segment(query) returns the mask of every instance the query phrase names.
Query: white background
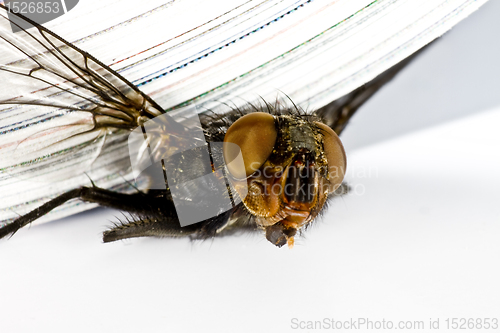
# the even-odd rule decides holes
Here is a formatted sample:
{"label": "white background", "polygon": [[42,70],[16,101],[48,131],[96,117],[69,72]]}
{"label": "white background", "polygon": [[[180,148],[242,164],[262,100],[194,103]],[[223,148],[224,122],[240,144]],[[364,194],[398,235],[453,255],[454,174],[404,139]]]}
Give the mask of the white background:
{"label": "white background", "polygon": [[500,251],[500,215],[499,200],[500,138],[499,49],[498,42],[500,2],[492,0],[436,43],[360,111],[345,132],[349,171],[347,179],[353,187],[352,194],[334,202],[324,217],[308,231],[305,238],[297,239],[294,250],[275,248],[259,235],[228,238],[200,243],[168,239],[138,239],[107,244],[101,244],[101,234],[120,212],[100,209],[20,231],[12,239],[0,241],[0,331],[5,332],[292,332],[292,319],[320,321],[326,318],[345,320],[362,317],[374,321],[423,321],[427,331],[430,319],[440,318],[440,331],[446,331],[445,318],[500,318],[500,273],[498,267]]}

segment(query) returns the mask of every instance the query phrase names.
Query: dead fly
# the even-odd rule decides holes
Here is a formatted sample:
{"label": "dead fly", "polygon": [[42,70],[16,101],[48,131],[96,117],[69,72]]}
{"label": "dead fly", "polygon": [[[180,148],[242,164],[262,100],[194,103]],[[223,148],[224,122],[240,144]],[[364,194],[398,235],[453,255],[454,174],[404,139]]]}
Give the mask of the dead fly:
{"label": "dead fly", "polygon": [[[24,215],[0,224],[0,237],[8,236],[72,199],[78,199],[127,212],[129,217],[104,233],[104,242],[143,236],[207,238],[248,230],[262,231],[270,242],[280,247],[286,244],[293,246],[294,236],[313,222],[341,185],[346,170],[346,157],[338,136],[356,110],[383,85],[407,64],[406,60],[349,94],[308,115],[296,107],[286,107],[278,103],[263,103],[234,109],[226,114],[200,114],[201,135],[192,146],[185,144],[196,129],[182,124],[164,112],[158,104],[117,73],[88,54],[46,29],[31,22],[36,27],[16,34],[1,33],[0,38],[0,76],[3,84],[18,84],[19,89],[11,89],[7,97],[0,92],[0,118],[5,125],[0,130],[0,170],[11,177],[23,180],[53,180],[70,179],[77,173],[82,174],[106,151],[111,151],[113,142],[126,142],[136,132],[139,143],[130,156],[125,152],[120,153],[121,158],[134,161],[135,154],[159,162],[163,186],[153,186],[148,190],[125,193],[96,186],[83,187],[79,184]],[[0,5],[2,26],[8,27],[10,23],[4,6]],[[71,168],[58,169],[58,164],[74,162]],[[202,184],[191,182],[209,174]],[[214,202],[214,198],[229,203],[227,207]],[[146,130],[147,124],[155,124],[154,128]],[[19,21],[31,21],[19,15]],[[147,167],[139,166],[140,172]],[[241,163],[232,163],[240,158]]]}

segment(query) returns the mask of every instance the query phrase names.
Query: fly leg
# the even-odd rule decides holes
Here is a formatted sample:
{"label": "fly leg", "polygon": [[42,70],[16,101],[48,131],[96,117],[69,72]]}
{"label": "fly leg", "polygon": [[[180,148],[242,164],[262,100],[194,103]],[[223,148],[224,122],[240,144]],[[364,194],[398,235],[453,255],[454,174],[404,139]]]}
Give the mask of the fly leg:
{"label": "fly leg", "polygon": [[131,218],[116,225],[111,229],[103,232],[103,242],[110,242],[127,238],[152,236],[157,237],[184,237],[188,236],[192,239],[198,239],[202,240],[215,237],[223,231],[227,226],[234,209],[225,212],[219,215],[200,222],[183,227],[180,224],[174,209],[171,214],[160,213],[156,214],[151,213],[145,214],[132,214]]}
{"label": "fly leg", "polygon": [[121,221],[112,228],[103,233],[103,241],[108,242],[135,237],[155,236],[160,237],[182,237],[191,236],[197,239],[204,239],[214,236],[227,225],[231,212],[227,212],[193,225],[181,227],[176,212],[175,207],[168,191],[162,190],[152,190],[146,193],[123,194],[96,187],[82,187],[64,193],[12,222],[0,229],[0,238],[13,234],[23,227],[29,224],[59,206],[72,199],[79,199],[130,213],[130,217],[126,217],[125,221]]}
{"label": "fly leg", "polygon": [[55,208],[63,204],[67,201],[71,199],[78,198],[81,192],[81,188],[75,189],[62,194],[30,212],[20,217],[9,224],[0,228],[0,239],[8,235],[13,235],[21,228],[31,223],[42,216],[48,213]]}
{"label": "fly leg", "polygon": [[[30,212],[20,217],[4,227],[0,228],[0,238],[13,234],[23,227],[29,224],[59,206],[72,199],[78,198],[84,201],[96,203],[105,206],[135,213],[139,213],[151,208],[154,201],[145,199],[148,195],[141,192],[129,195],[115,192],[95,187],[82,187],[74,189],[62,194]],[[149,202],[149,204],[143,204]]]}
{"label": "fly leg", "polygon": [[72,199],[80,199],[84,201],[96,203],[100,205],[125,211],[135,214],[145,214],[155,210],[156,206],[162,201],[163,206],[168,209],[168,203],[166,199],[161,200],[157,193],[147,194],[141,192],[133,194],[125,194],[111,191],[96,187],[82,187],[74,189],[62,194],[30,212],[20,217],[4,227],[0,228],[0,238],[13,234],[23,227],[29,224],[59,206]]}

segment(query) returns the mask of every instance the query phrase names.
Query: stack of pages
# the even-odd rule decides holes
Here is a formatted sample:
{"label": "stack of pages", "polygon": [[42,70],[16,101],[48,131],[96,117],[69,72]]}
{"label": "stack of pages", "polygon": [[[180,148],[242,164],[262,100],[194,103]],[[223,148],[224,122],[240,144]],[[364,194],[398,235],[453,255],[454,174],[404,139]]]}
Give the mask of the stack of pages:
{"label": "stack of pages", "polygon": [[[350,92],[417,51],[444,33],[481,6],[487,0],[351,0],[321,1],[317,0],[213,1],[191,0],[178,1],[86,0],[79,3],[65,14],[44,24],[46,28],[111,68],[150,97],[166,112],[188,119],[208,109],[219,112],[251,102],[281,100],[284,104],[289,100],[309,111],[319,108]],[[90,178],[101,187],[127,190],[125,179],[131,179],[130,166],[126,141],[106,137],[106,143],[117,141],[113,149],[103,149],[104,141],[88,137],[85,149],[49,151],[54,138],[51,134],[55,128],[63,130],[62,119],[75,116],[82,103],[65,96],[74,86],[56,94],[49,87],[68,84],[52,76],[37,80],[26,74],[35,69],[26,58],[43,55],[34,39],[41,35],[35,27],[14,34],[6,8],[0,11],[0,81],[4,83],[0,97],[0,222],[8,223],[61,193],[79,186],[90,185]],[[56,219],[94,206],[80,202],[70,202],[40,220]],[[64,107],[31,107],[14,101],[31,97],[49,102],[64,101]],[[73,172],[77,161],[87,160],[89,167],[83,172]],[[44,147],[43,154],[28,143],[36,136],[36,144]],[[45,170],[42,178],[36,161],[43,159]],[[64,43],[50,45],[46,47],[67,48]],[[31,155],[25,158],[19,152],[24,149]],[[75,141],[71,149],[83,143]]]}

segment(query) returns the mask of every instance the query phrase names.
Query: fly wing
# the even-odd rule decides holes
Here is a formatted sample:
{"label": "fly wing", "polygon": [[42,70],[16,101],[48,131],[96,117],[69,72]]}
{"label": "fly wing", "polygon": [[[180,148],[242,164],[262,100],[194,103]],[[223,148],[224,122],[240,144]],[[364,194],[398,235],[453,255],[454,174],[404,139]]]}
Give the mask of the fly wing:
{"label": "fly wing", "polygon": [[[161,114],[161,108],[121,76],[85,52],[72,45],[50,31],[22,16],[7,12],[6,7],[0,3],[0,81],[3,86],[0,92],[0,185],[2,189],[0,196],[0,221],[8,221],[38,206],[57,194],[89,182],[87,175],[100,186],[108,187],[123,183],[123,179],[117,172],[126,172],[130,166],[127,143],[128,132],[147,120]],[[12,26],[24,26],[26,22],[32,24],[33,28],[13,33]]]}
{"label": "fly wing", "polygon": [[349,93],[337,99],[323,107],[315,111],[315,114],[323,120],[321,121],[330,127],[339,135],[340,135],[356,111],[387,83],[390,81],[408,65],[415,58],[429,46],[427,46],[416,53],[390,68],[375,78]]}

